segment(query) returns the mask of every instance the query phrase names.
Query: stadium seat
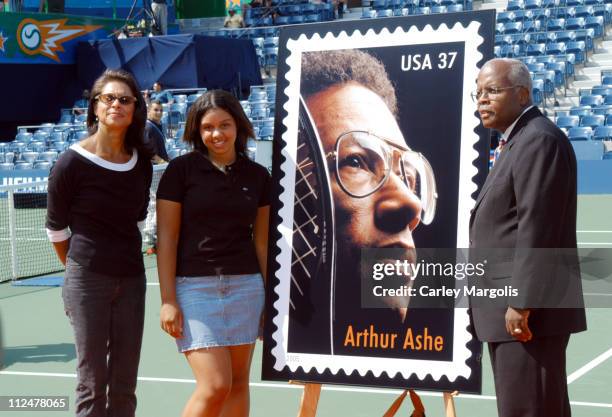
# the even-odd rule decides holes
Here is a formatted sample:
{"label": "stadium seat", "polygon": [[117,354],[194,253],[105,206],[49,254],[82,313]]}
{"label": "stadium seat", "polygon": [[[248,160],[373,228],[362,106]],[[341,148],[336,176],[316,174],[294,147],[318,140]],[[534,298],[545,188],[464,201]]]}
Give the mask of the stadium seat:
{"label": "stadium seat", "polygon": [[23,132],[19,132],[16,136],[15,140],[19,142],[28,143],[32,141],[33,139],[33,134],[29,132],[25,131]]}
{"label": "stadium seat", "polygon": [[580,30],[585,28],[585,18],[583,17],[575,17],[573,18],[568,18],[565,22],[565,29],[568,30]]}
{"label": "stadium seat", "polygon": [[507,5],[506,10],[511,11],[516,10],[525,9],[525,1],[523,0],[509,0]]}
{"label": "stadium seat", "polygon": [[267,100],[267,93],[265,89],[261,89],[261,87],[256,89],[253,86],[249,96],[249,102],[258,102]]}
{"label": "stadium seat", "polygon": [[516,10],[511,12],[514,13],[514,17],[513,21],[518,21],[523,22],[528,21],[533,19],[533,12],[530,10]]}
{"label": "stadium seat", "polygon": [[580,105],[587,105],[592,107],[595,106],[599,106],[603,104],[604,100],[602,96],[598,95],[586,95],[580,97],[579,100]]}
{"label": "stadium seat", "polygon": [[[426,15],[431,14],[431,8],[429,7],[417,7],[415,10],[415,14],[420,15]],[[501,25],[502,32],[503,34],[503,24],[500,24],[498,25],[496,25],[496,29]]]}
{"label": "stadium seat", "polygon": [[606,152],[605,154],[604,152],[602,159],[605,160],[612,160],[612,152]]}
{"label": "stadium seat", "polygon": [[431,8],[431,12],[432,14],[447,13],[447,7],[445,6],[441,6],[441,5],[439,6],[432,6]]}
{"label": "stadium seat", "polygon": [[4,162],[13,163],[15,159],[15,155],[14,152],[10,152],[10,151],[4,153]]}
{"label": "stadium seat", "polygon": [[532,63],[526,64],[527,67],[530,72],[532,72],[543,71],[545,68],[545,64],[543,63],[539,63],[535,62],[537,63]]}
{"label": "stadium seat", "polygon": [[532,95],[533,103],[538,106],[542,104],[543,102],[544,81],[540,79],[536,80],[532,80]]}
{"label": "stadium seat", "polygon": [[574,127],[570,128],[568,133],[568,137],[571,141],[586,140],[590,140],[592,136],[592,129],[589,127]]}
{"label": "stadium seat", "polygon": [[289,16],[289,23],[292,24],[300,24],[304,23],[305,17],[304,15],[291,15],[293,16]]}
{"label": "stadium seat", "polygon": [[577,116],[570,115],[568,116],[558,116],[556,122],[556,124],[559,128],[568,129],[579,126],[580,118]]}
{"label": "stadium seat", "polygon": [[579,6],[575,7],[574,17],[582,17],[586,18],[595,16],[594,15],[594,10],[593,6],[589,5],[582,5],[584,6]]}
{"label": "stadium seat", "polygon": [[556,13],[554,15],[555,18],[561,18],[565,19],[575,17],[576,9],[575,7],[561,7],[556,9]]}
{"label": "stadium seat", "polygon": [[264,140],[272,140],[274,132],[273,127],[265,125],[261,128],[261,129],[259,133],[259,139]]}
{"label": "stadium seat", "polygon": [[172,148],[167,151],[169,159],[171,160],[179,156],[180,156],[180,151],[182,151],[178,148]]}
{"label": "stadium seat", "polygon": [[566,46],[565,42],[553,42],[546,44],[546,49],[545,47],[546,54],[554,54],[552,55],[560,54],[564,54],[566,51]]}
{"label": "stadium seat", "polygon": [[527,55],[529,56],[544,55],[546,46],[543,42],[539,44],[531,44],[527,45],[526,52]]}
{"label": "stadium seat", "polygon": [[610,114],[612,114],[612,105],[606,105],[604,104],[603,106],[599,106],[592,108],[592,114],[600,114],[606,116]]}
{"label": "stadium seat", "polygon": [[500,57],[508,57],[510,58],[515,57],[519,55],[520,49],[519,45],[503,45],[500,49]]}
{"label": "stadium seat", "polygon": [[604,34],[604,29],[605,27],[604,22],[604,18],[601,16],[587,16],[586,19],[585,24],[585,28],[591,28],[593,29],[595,33],[595,37],[599,38],[603,36]]}
{"label": "stadium seat", "polygon": [[528,10],[534,9],[538,9],[542,8],[542,0],[525,0],[524,8]]}
{"label": "stadium seat", "polygon": [[573,42],[568,42],[566,45],[566,51],[568,54],[570,53],[575,55],[576,64],[581,64],[585,62],[586,58],[586,45],[584,41],[575,41]]}
{"label": "stadium seat", "polygon": [[566,62],[548,62],[544,65],[546,65],[546,70],[551,70],[555,72],[555,85],[558,87],[567,85],[567,80],[566,75],[567,77]]}
{"label": "stadium seat", "polygon": [[67,141],[56,141],[58,142],[54,142],[52,146],[59,152],[61,153],[62,152],[68,148],[69,144]]}
{"label": "stadium seat", "polygon": [[515,12],[513,11],[504,11],[506,12],[501,12],[497,15],[496,22],[501,23],[514,22],[515,20]]}
{"label": "stadium seat", "polygon": [[1,162],[0,165],[0,171],[7,171],[14,170],[15,166],[14,165],[12,162]]}
{"label": "stadium seat", "polygon": [[586,29],[576,30],[576,41],[584,41],[585,45],[586,51],[594,51],[595,28],[584,28]]}
{"label": "stadium seat", "polygon": [[377,11],[373,9],[366,9],[362,11],[361,19],[367,19],[371,18],[373,19],[377,17]]}
{"label": "stadium seat", "polygon": [[264,47],[264,38],[262,37],[255,37],[250,39],[255,47],[260,49]]}
{"label": "stadium seat", "polygon": [[46,152],[40,152],[38,160],[41,161],[55,162],[56,161],[58,156],[58,152],[56,151],[44,151]]}
{"label": "stadium seat", "polygon": [[23,152],[21,155],[22,160],[29,163],[34,163],[38,157],[38,152],[26,151],[27,152]]}
{"label": "stadium seat", "polygon": [[288,16],[277,16],[274,22],[277,25],[286,25],[290,23],[290,17]]}
{"label": "stadium seat", "polygon": [[14,169],[17,170],[28,170],[33,169],[33,164],[28,162],[16,162],[14,165]]}
{"label": "stadium seat", "polygon": [[612,85],[612,75],[604,75],[606,76],[602,76],[601,83],[603,85]]}
{"label": "stadium seat", "polygon": [[546,28],[547,31],[553,31],[564,30],[566,25],[566,20],[562,18],[559,18],[555,19],[550,19],[547,21]]}
{"label": "stadium seat", "polygon": [[585,105],[583,106],[578,106],[570,108],[569,113],[571,115],[578,116],[580,117],[589,115],[593,114],[593,112],[591,106]]}
{"label": "stadium seat", "polygon": [[612,140],[612,126],[597,126],[594,131],[593,134],[592,139],[595,140]]}
{"label": "stadium seat", "polygon": [[588,116],[583,116],[580,121],[580,126],[583,127],[591,127],[591,129],[595,129],[598,126],[603,126],[605,121],[605,116],[601,115],[586,115]]}
{"label": "stadium seat", "polygon": [[524,33],[535,32],[539,32],[541,29],[541,21],[537,20],[529,20],[524,22],[523,27],[523,31]]}
{"label": "stadium seat", "polygon": [[304,22],[307,23],[312,23],[321,22],[321,16],[317,13],[311,13],[313,14],[309,14],[305,15]]}
{"label": "stadium seat", "polygon": [[447,12],[451,13],[454,12],[460,12],[464,11],[464,7],[463,4],[451,4],[447,6]]}
{"label": "stadium seat", "polygon": [[509,22],[504,24],[503,32],[504,34],[521,33],[523,29],[523,23],[521,22]]}
{"label": "stadium seat", "polygon": [[34,169],[41,169],[48,170],[51,168],[52,164],[51,162],[45,161],[38,161],[34,163],[33,168]]}
{"label": "stadium seat", "polygon": [[577,6],[584,5],[584,0],[566,0],[566,6]]}
{"label": "stadium seat", "polygon": [[600,95],[605,98],[607,96],[611,94],[612,94],[612,86],[603,86],[599,85],[601,86],[596,86],[592,87],[591,92],[591,94],[596,95]]}
{"label": "stadium seat", "polygon": [[532,10],[533,14],[533,20],[541,22],[543,31],[545,29],[547,21],[550,19],[555,17],[553,13],[552,14],[551,9],[534,9]]}
{"label": "stadium seat", "polygon": [[603,155],[604,149],[604,145],[600,142],[588,141],[573,141],[572,144],[577,160],[601,160]]}
{"label": "stadium seat", "polygon": [[391,9],[385,9],[377,11],[378,15],[378,17],[393,17],[393,10]]}
{"label": "stadium seat", "polygon": [[576,37],[576,33],[573,31],[559,31],[555,33],[556,42],[564,42],[575,41]]}

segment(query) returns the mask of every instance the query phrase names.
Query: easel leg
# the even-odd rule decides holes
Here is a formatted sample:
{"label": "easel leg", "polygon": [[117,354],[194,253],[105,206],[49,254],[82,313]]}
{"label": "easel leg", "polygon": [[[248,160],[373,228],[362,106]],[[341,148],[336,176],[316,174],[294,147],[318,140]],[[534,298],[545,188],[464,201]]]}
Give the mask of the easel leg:
{"label": "easel leg", "polygon": [[394,417],[399,409],[405,398],[408,392],[409,391],[405,390],[402,393],[393,403],[383,416],[384,417]]}
{"label": "easel leg", "polygon": [[321,389],[321,384],[311,383],[305,383],[299,411],[298,412],[298,417],[315,417],[316,415]]}
{"label": "easel leg", "polygon": [[454,402],[454,397],[458,395],[458,391],[453,391],[455,392],[444,392],[443,395],[444,405],[445,409],[446,417],[456,417],[456,414]]}

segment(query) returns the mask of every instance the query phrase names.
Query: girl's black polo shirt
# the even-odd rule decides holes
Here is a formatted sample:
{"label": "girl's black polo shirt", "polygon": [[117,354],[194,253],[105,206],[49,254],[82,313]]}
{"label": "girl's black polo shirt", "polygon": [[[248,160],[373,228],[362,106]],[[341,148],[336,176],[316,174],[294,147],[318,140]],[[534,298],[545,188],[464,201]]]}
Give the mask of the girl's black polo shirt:
{"label": "girl's black polo shirt", "polygon": [[265,168],[242,155],[238,156],[236,162],[227,167],[227,175],[216,168],[204,154],[199,151],[194,151],[171,160],[160,181],[156,198],[181,203],[181,222],[177,256],[176,276],[200,276],[222,274],[248,274],[260,272],[252,236],[253,226],[258,208],[270,205],[270,175]]}

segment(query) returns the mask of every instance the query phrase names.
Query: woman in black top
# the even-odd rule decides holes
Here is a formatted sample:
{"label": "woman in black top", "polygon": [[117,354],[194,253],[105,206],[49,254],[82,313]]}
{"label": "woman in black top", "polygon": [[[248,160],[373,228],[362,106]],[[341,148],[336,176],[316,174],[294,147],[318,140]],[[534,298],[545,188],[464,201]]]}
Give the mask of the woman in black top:
{"label": "woman in black top", "polygon": [[66,265],[65,280],[62,292],[66,312],[74,329],[77,358],[76,416],[134,416],[136,405],[135,391],[144,320],[145,277],[138,223],[145,220],[152,174],[151,158],[143,141],[146,107],[134,78],[125,71],[107,70],[92,86],[87,120],[90,136],[66,150],[50,172],[48,190],[47,233],[61,262]]}
{"label": "woman in black top", "polygon": [[202,95],[192,106],[188,115],[183,139],[194,147],[194,151],[172,160],[165,171],[158,188],[157,197],[158,241],[158,269],[162,301],[160,316],[162,329],[175,338],[180,352],[184,353],[198,384],[183,412],[182,417],[220,416],[243,417],[249,413],[249,373],[253,349],[258,333],[264,298],[263,280],[266,270],[270,189],[270,176],[265,168],[249,160],[245,155],[246,140],[254,136],[253,129],[236,98],[224,91],[216,90]]}

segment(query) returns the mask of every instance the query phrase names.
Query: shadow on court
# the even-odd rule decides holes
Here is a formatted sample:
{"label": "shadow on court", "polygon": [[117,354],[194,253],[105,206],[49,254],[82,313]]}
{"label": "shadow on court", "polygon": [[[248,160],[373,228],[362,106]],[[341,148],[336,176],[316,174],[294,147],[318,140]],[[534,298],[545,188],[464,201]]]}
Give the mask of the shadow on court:
{"label": "shadow on court", "polygon": [[12,347],[4,347],[2,358],[4,367],[19,363],[32,363],[61,362],[66,363],[76,359],[76,354],[74,344],[63,343],[58,344],[36,345]]}

